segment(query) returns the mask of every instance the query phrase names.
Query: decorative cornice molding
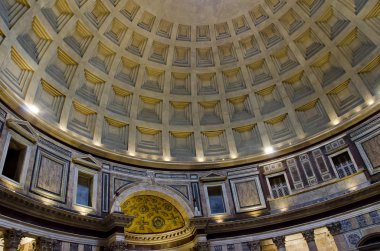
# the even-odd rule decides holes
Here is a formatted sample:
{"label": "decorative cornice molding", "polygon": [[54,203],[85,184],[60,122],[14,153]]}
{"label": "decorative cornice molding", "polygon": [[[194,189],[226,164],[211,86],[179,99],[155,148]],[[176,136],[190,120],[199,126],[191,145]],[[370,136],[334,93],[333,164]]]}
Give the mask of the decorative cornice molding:
{"label": "decorative cornice molding", "polygon": [[39,136],[35,130],[28,121],[18,120],[10,118],[6,120],[6,125],[7,123],[8,128],[12,129],[27,139],[33,143],[36,143],[38,140]]}
{"label": "decorative cornice molding", "polygon": [[66,210],[43,204],[43,203],[11,191],[3,187],[0,187],[0,199],[2,206],[6,207],[12,210],[27,214],[33,217],[39,218],[56,223],[79,228],[95,230],[102,232],[106,232],[116,227],[124,227],[127,223],[132,221],[134,217],[118,213],[112,213],[103,218],[94,216],[82,215],[77,212]]}
{"label": "decorative cornice molding", "polygon": [[82,155],[73,157],[72,159],[73,163],[78,164],[83,166],[92,168],[97,170],[100,171],[102,167],[101,163],[95,158],[92,155],[88,154],[86,155]]}

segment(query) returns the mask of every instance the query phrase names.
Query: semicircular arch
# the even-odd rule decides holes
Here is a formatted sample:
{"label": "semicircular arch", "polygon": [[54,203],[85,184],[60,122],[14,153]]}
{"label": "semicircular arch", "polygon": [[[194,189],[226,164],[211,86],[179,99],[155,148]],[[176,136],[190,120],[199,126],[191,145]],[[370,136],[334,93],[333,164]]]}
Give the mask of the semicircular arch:
{"label": "semicircular arch", "polygon": [[184,199],[173,189],[169,187],[155,184],[139,183],[139,184],[128,186],[120,192],[118,196],[116,196],[112,204],[111,208],[111,212],[121,212],[121,206],[123,202],[135,196],[144,195],[153,195],[161,198],[168,201],[170,203],[180,212],[186,223],[190,219],[194,217],[194,210],[190,203]]}

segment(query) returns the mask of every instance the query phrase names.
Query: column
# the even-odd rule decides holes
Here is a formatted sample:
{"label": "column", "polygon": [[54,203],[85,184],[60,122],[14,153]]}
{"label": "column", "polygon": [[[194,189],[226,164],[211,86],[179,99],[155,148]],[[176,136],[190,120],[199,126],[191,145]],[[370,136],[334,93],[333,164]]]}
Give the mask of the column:
{"label": "column", "polygon": [[318,250],[316,245],[315,240],[314,229],[310,230],[309,230],[302,232],[302,234],[307,243],[309,250],[310,251],[316,251]]}
{"label": "column", "polygon": [[125,251],[129,250],[127,248],[127,243],[124,241],[116,241],[112,242],[109,246],[109,251]]}
{"label": "column", "polygon": [[250,251],[261,251],[261,244],[259,240],[254,241],[248,242],[248,246]]}
{"label": "column", "polygon": [[285,236],[278,236],[273,238],[272,239],[272,240],[276,246],[278,250],[279,251],[286,251],[285,244]]}
{"label": "column", "polygon": [[21,240],[24,236],[24,235],[23,231],[11,229],[13,230],[6,230],[4,234],[3,233],[4,243],[4,251],[17,251]]}
{"label": "column", "polygon": [[336,245],[339,250],[343,250],[347,247],[344,246],[346,245],[344,239],[341,239],[340,232],[341,234],[342,227],[340,222],[334,222],[327,225],[326,226],[330,233],[333,237]]}

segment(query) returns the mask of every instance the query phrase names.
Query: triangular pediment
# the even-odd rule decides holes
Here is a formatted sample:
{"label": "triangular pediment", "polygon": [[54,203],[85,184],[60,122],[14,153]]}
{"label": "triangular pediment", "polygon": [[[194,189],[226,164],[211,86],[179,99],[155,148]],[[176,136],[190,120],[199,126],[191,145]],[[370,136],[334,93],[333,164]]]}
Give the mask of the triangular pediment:
{"label": "triangular pediment", "polygon": [[222,181],[226,180],[227,177],[224,175],[219,174],[214,172],[212,172],[200,178],[200,181],[205,182]]}
{"label": "triangular pediment", "polygon": [[82,155],[76,156],[72,158],[73,163],[88,167],[98,170],[102,169],[101,168],[101,163],[96,160],[92,155],[86,154],[88,155]]}
{"label": "triangular pediment", "polygon": [[7,119],[6,123],[8,127],[9,128],[15,131],[32,142],[35,143],[37,142],[39,136],[38,135],[36,131],[31,125],[28,121],[19,120],[15,119]]}

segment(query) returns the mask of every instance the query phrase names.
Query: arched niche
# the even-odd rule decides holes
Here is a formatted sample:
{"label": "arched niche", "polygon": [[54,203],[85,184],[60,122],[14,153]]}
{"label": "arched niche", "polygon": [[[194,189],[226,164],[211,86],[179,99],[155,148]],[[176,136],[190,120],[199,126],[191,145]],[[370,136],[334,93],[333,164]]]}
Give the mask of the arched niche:
{"label": "arched niche", "polygon": [[358,242],[357,246],[359,251],[376,251],[380,250],[380,232],[376,232],[378,233],[373,233],[365,236]]}
{"label": "arched niche", "polygon": [[[154,184],[141,183],[139,184],[125,187],[114,199],[111,209],[111,212],[121,212],[132,215],[136,210],[125,210],[125,202],[133,202],[137,200],[137,198],[158,198],[162,206],[166,202],[176,209],[170,212],[177,212],[182,217],[183,223],[180,227],[166,228],[170,230],[163,232],[155,231],[150,232],[142,231],[132,231],[128,231],[131,226],[125,226],[125,237],[127,244],[131,249],[154,250],[183,250],[179,247],[187,247],[193,246],[193,242],[196,234],[196,228],[189,222],[194,216],[193,209],[189,204],[189,202],[184,199],[172,189],[168,187]],[[148,218],[136,217],[131,224],[138,224],[132,226],[138,226],[139,222],[134,222],[136,218],[139,221],[143,220],[144,226],[150,224],[149,226],[152,227],[155,216],[160,216],[159,214],[155,215]],[[151,210],[154,205],[151,201],[146,204],[150,207],[146,210]],[[138,206],[143,206],[141,202]],[[178,215],[173,215],[179,218]]]}

